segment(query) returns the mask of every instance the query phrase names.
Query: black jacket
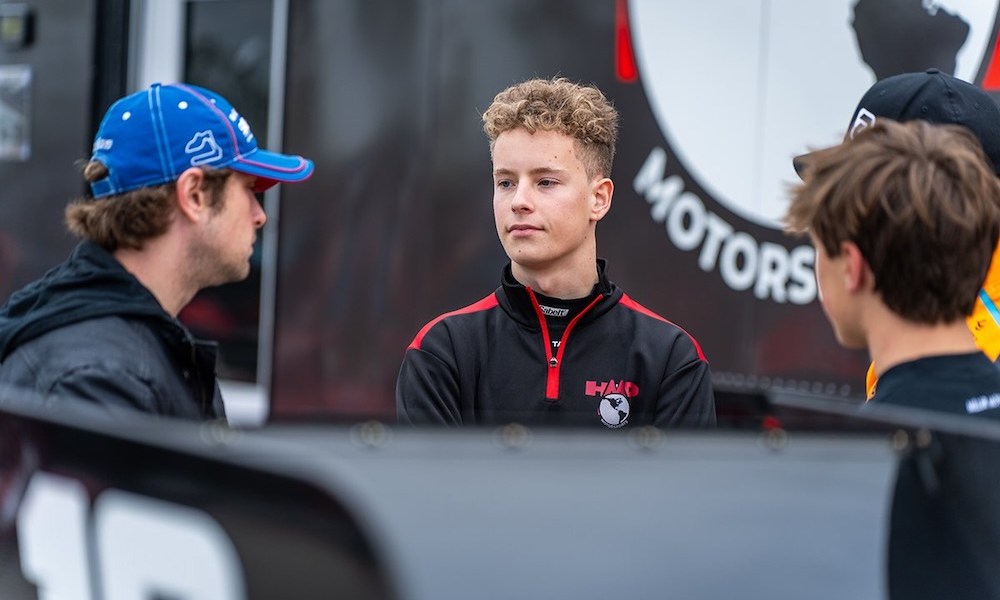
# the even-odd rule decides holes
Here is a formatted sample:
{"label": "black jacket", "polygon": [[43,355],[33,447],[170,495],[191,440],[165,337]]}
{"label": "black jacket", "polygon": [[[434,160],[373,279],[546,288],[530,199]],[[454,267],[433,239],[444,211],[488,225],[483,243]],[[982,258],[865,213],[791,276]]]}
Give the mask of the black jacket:
{"label": "black jacket", "polygon": [[598,261],[599,280],[592,303],[574,312],[577,316],[565,324],[560,343],[550,339],[547,324],[559,310],[541,306],[534,291],[515,282],[507,266],[501,287],[475,304],[439,317],[427,324],[416,336],[405,352],[396,387],[397,418],[405,423],[482,424],[506,423],[595,425],[613,428],[653,425],[661,427],[714,425],[716,417],[709,365],[696,341],[686,332],[633,301],[606,278],[604,260]]}
{"label": "black jacket", "polygon": [[50,398],[70,396],[112,409],[127,408],[160,415],[196,419],[224,418],[225,413],[215,373],[216,343],[197,341],[181,323],[165,312],[151,292],[121,266],[110,253],[94,243],[86,242],[79,244],[68,260],[13,295],[0,310],[0,384],[24,387]]}

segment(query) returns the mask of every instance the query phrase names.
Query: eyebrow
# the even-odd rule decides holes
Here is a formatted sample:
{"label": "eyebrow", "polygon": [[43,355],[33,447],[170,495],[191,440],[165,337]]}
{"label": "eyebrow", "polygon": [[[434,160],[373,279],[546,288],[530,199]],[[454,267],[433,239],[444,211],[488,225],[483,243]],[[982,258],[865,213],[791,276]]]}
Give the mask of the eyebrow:
{"label": "eyebrow", "polygon": [[[558,174],[563,174],[568,172],[568,170],[549,167],[537,167],[529,170],[529,175]],[[509,175],[514,173],[513,169],[499,168],[493,171],[493,176],[502,175]]]}

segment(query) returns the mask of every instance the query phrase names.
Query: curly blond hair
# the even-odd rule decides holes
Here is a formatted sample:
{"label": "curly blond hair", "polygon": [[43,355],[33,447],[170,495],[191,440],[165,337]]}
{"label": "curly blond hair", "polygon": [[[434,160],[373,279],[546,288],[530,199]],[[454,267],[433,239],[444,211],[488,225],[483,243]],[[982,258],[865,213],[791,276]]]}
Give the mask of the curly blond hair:
{"label": "curly blond hair", "polygon": [[582,151],[581,158],[589,177],[610,177],[618,133],[619,114],[607,98],[596,86],[573,83],[566,78],[558,77],[551,79],[531,79],[507,88],[496,95],[492,103],[482,115],[484,131],[489,139],[491,154],[498,136],[503,132],[521,127],[532,133],[539,130],[560,132],[574,138]]}

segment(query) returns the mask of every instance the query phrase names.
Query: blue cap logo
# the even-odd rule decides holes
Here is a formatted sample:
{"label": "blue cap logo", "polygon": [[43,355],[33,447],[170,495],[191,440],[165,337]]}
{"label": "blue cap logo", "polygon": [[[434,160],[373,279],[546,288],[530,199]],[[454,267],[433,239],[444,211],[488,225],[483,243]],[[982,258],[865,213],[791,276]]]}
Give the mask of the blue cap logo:
{"label": "blue cap logo", "polygon": [[195,133],[194,137],[185,145],[185,153],[191,156],[190,161],[190,166],[197,166],[209,164],[219,161],[223,157],[223,152],[221,148],[215,140],[211,130],[206,130]]}

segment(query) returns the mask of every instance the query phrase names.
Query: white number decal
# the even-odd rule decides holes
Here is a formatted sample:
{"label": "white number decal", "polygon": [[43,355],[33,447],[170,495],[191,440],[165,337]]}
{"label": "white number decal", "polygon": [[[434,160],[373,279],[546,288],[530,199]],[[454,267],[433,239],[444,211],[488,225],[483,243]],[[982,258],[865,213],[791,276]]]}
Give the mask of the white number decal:
{"label": "white number decal", "polygon": [[87,512],[89,501],[86,490],[76,480],[37,472],[31,479],[17,518],[19,552],[24,576],[38,587],[39,600],[85,600],[91,598],[91,582],[87,557]]}
{"label": "white number decal", "polygon": [[[86,600],[95,597],[111,600],[167,597],[182,600],[239,600],[246,597],[244,579],[238,554],[223,528],[206,513],[196,509],[117,490],[106,490],[94,502],[92,544],[88,545],[88,494],[80,483],[71,479],[44,473],[35,473],[30,483],[17,519],[19,548],[24,576],[38,587],[40,600]],[[90,574],[99,573],[99,587]]]}

